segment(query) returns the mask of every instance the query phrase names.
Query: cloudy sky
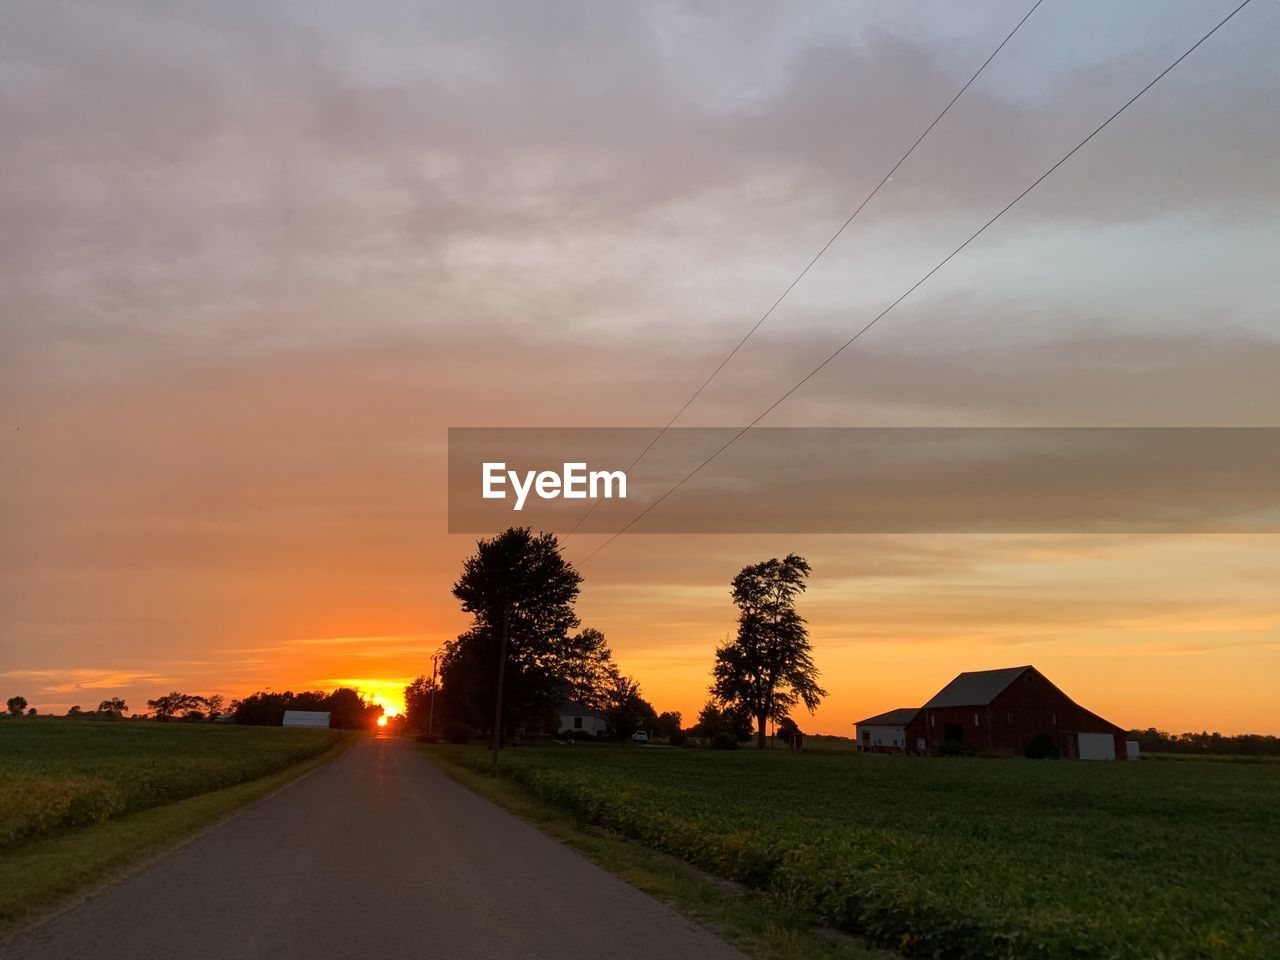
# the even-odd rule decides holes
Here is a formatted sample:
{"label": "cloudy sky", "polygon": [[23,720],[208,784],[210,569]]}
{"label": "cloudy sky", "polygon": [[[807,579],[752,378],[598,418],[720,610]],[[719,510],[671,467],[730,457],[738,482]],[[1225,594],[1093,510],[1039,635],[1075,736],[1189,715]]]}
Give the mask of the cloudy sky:
{"label": "cloudy sky", "polygon": [[[1030,2],[622,4],[52,3],[8,2],[0,14],[0,691],[56,712],[121,693],[134,705],[171,688],[223,694],[354,681],[384,695],[429,666],[429,652],[464,625],[448,589],[474,538],[446,534],[446,429],[451,426],[662,426],[815,253],[1030,6]],[[768,425],[1280,426],[1280,103],[1280,4],[1256,0],[1068,163],[767,419]],[[815,573],[804,607],[831,695],[807,728],[844,733],[859,716],[921,702],[959,670],[1034,663],[1083,703],[1121,724],[1280,733],[1271,679],[1280,671],[1280,538],[1261,536],[640,536],[622,536],[584,566],[583,620],[602,629],[657,707],[697,712],[715,644],[734,626],[727,582],[742,564],[790,550],[809,556]],[[680,420],[691,427],[745,424],[920,277],[1236,5],[1206,1],[1045,2],[804,281]],[[603,538],[577,535],[566,546],[580,560]]]}

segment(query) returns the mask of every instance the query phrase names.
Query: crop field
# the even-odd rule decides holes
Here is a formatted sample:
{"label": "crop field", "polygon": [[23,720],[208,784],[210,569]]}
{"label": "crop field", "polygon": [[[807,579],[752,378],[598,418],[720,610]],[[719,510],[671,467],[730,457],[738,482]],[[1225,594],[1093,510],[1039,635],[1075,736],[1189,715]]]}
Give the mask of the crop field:
{"label": "crop field", "polygon": [[139,721],[24,719],[0,721],[0,852],[69,827],[82,826],[263,777],[326,751],[345,735],[338,731],[290,729]]}
{"label": "crop field", "polygon": [[[1018,760],[922,759],[641,748],[551,746],[507,750],[500,761],[503,772],[552,804],[719,874],[773,894],[815,922],[841,928],[916,958],[1280,958],[1280,766],[1272,764],[1039,762]],[[487,770],[487,754],[475,748],[439,748],[441,758]]]}

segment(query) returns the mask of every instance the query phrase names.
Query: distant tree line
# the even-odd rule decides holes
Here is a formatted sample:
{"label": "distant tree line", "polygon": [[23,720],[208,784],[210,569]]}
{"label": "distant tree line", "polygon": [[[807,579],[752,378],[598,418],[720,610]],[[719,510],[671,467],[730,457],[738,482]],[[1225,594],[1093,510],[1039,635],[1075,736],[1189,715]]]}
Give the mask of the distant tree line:
{"label": "distant tree line", "polygon": [[330,716],[330,727],[340,729],[363,729],[371,727],[383,713],[383,707],[366,700],[356,689],[341,687],[327,694],[323,691],[279,692],[262,691],[250,695],[232,704],[231,712],[234,722],[239,724],[273,726],[282,725],[285,710],[328,712]]}
{"label": "distant tree line", "polygon": [[1152,753],[1258,756],[1280,756],[1280,737],[1260,734],[1225,735],[1207,732],[1174,734],[1154,728],[1142,730],[1130,730],[1127,735],[1128,739],[1138,741],[1141,752]]}

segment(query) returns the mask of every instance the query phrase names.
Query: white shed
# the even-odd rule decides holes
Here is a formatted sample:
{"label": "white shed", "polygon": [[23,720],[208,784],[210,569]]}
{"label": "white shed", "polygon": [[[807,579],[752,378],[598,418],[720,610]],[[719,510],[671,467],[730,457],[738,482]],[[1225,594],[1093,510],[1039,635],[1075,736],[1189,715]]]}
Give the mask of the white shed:
{"label": "white shed", "polygon": [[574,701],[565,701],[558,708],[558,732],[563,733],[581,733],[596,737],[603,736],[607,730],[607,721],[603,714]]}
{"label": "white shed", "polygon": [[906,727],[919,711],[919,708],[900,708],[859,721],[855,724],[857,744],[862,752],[896,752],[906,750]]}
{"label": "white shed", "polygon": [[330,728],[330,712],[315,711],[285,710],[283,721],[283,727]]}

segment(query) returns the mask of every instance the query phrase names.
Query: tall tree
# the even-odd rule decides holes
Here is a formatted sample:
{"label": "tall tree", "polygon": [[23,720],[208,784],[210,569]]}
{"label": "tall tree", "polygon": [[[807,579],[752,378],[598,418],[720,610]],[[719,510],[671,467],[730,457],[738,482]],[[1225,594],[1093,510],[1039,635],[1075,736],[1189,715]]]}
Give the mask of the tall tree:
{"label": "tall tree", "polygon": [[8,698],[6,705],[8,712],[13,716],[20,716],[29,704],[25,697],[19,695]]}
{"label": "tall tree", "polygon": [[98,713],[121,717],[128,709],[127,703],[121,697],[114,697],[100,702],[97,709]]}
{"label": "tall tree", "polygon": [[718,647],[713,673],[712,694],[720,704],[744,706],[757,722],[757,748],[765,748],[766,726],[769,719],[780,720],[800,702],[812,713],[826,693],[817,683],[818,671],[813,659],[804,618],[795,609],[796,598],[804,591],[811,568],[805,559],[793,553],[782,559],[777,558],[744,567],[732,582],[731,596],[739,609],[737,637]]}
{"label": "tall tree", "polygon": [[[492,733],[494,707],[497,702],[500,660],[502,664],[503,735],[517,728],[526,721],[550,715],[563,694],[565,684],[581,660],[581,652],[593,644],[571,645],[569,634],[580,624],[573,608],[582,578],[561,555],[559,543],[552,534],[535,534],[526,528],[511,528],[492,538],[478,542],[476,552],[467,559],[452,592],[472,619],[472,627],[446,646],[442,667],[442,682],[453,716]],[[501,657],[505,637],[506,657]]]}

